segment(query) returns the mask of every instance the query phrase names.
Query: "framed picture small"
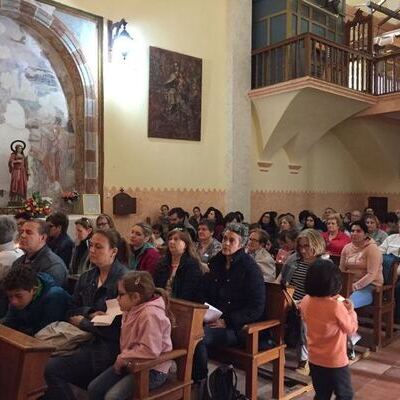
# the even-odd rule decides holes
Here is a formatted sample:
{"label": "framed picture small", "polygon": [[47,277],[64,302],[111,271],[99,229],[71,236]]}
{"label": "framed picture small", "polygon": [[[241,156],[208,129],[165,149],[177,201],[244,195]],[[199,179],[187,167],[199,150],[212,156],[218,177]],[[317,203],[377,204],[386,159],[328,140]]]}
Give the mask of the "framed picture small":
{"label": "framed picture small", "polygon": [[101,213],[101,208],[100,195],[98,194],[82,194],[82,213],[85,215],[97,215]]}

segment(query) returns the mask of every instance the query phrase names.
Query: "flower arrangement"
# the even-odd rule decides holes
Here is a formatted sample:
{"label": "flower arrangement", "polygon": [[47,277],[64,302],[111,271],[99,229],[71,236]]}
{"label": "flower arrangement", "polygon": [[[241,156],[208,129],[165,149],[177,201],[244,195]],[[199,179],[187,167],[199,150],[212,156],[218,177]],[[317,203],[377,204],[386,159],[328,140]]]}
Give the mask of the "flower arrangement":
{"label": "flower arrangement", "polygon": [[79,199],[80,195],[76,190],[72,190],[74,191],[64,192],[63,192],[62,196],[61,194],[61,198],[66,202],[71,203],[76,201]]}
{"label": "flower arrangement", "polygon": [[52,199],[47,197],[42,197],[39,192],[33,192],[31,197],[25,200],[23,209],[21,210],[31,214],[33,218],[46,216],[50,214],[51,212]]}

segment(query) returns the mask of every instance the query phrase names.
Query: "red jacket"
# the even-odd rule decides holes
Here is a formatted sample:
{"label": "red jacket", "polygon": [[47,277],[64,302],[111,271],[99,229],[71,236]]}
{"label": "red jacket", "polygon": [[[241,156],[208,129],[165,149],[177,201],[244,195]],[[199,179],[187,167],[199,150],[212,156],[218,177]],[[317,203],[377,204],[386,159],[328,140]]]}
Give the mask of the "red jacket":
{"label": "red jacket", "polygon": [[129,262],[129,269],[144,271],[148,271],[153,277],[157,266],[160,259],[160,254],[155,248],[150,245],[145,244],[142,248],[138,255],[136,255],[132,252]]}
{"label": "red jacket", "polygon": [[351,242],[351,240],[349,236],[348,236],[344,233],[339,231],[337,235],[333,239],[329,239],[329,232],[323,232],[322,235],[326,243],[326,250],[330,255],[335,256],[340,256],[343,249],[345,245]]}

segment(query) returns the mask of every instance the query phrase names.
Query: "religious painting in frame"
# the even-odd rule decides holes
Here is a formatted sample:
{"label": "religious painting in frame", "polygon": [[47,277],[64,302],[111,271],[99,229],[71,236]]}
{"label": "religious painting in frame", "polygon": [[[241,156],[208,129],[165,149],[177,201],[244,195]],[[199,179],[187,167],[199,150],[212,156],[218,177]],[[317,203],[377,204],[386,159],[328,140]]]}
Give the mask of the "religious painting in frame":
{"label": "religious painting in frame", "polygon": [[150,46],[149,91],[148,136],[154,138],[163,138],[196,141],[201,141],[201,102],[202,80],[202,59]]}

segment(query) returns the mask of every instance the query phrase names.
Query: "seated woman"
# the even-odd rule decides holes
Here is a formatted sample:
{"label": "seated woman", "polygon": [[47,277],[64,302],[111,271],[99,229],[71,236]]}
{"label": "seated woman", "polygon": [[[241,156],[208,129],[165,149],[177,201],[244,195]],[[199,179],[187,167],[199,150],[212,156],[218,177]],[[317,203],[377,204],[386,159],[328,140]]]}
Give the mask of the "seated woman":
{"label": "seated woman", "polygon": [[331,256],[333,261],[335,262],[335,258],[339,258],[344,247],[347,244],[351,241],[348,235],[341,231],[343,225],[341,215],[336,213],[337,214],[331,214],[326,221],[327,231],[322,233],[322,235],[326,243],[326,249],[327,253]]}
{"label": "seated woman", "polygon": [[388,234],[384,231],[380,229],[379,230],[380,223],[376,215],[370,214],[366,214],[364,217],[364,221],[368,229],[369,238],[370,236],[374,241],[379,247],[388,236]]}
{"label": "seated woman", "polygon": [[93,233],[93,228],[92,221],[85,217],[83,217],[75,221],[75,226],[77,243],[74,249],[70,267],[69,269],[71,274],[77,274],[79,275],[88,270],[90,265],[89,258],[89,242],[91,237]]}
{"label": "seated woman", "polygon": [[227,226],[224,232],[221,252],[210,261],[210,272],[205,275],[202,287],[202,300],[212,305],[222,311],[222,316],[215,321],[205,325],[204,330],[205,335],[203,340],[197,347],[195,353],[193,379],[198,382],[206,378],[208,374],[207,363],[208,359],[207,348],[214,346],[233,346],[239,344],[241,337],[241,329],[245,324],[258,321],[262,318],[265,308],[265,288],[262,274],[255,261],[245,252],[244,247],[246,240],[247,229],[244,225],[232,223]]}
{"label": "seated woman", "polygon": [[120,234],[116,229],[115,224],[113,219],[110,215],[106,214],[100,214],[96,220],[96,228],[102,230],[106,231],[110,229],[115,230],[118,235],[118,242],[117,247],[118,249],[117,258],[120,262],[126,266],[128,266],[129,260],[129,247],[127,242]]}
{"label": "seated woman", "polygon": [[260,218],[258,222],[260,228],[265,231],[270,235],[272,242],[276,240],[278,232],[278,227],[276,223],[275,218],[277,214],[275,211],[268,211],[264,213],[263,213]]}
{"label": "seated woman", "polygon": [[274,282],[276,279],[276,269],[275,262],[273,258],[266,248],[266,246],[270,244],[270,238],[267,232],[266,232],[261,229],[254,229],[250,231],[247,247],[248,254],[253,257],[256,262],[260,268],[264,278],[264,282]]}
{"label": "seated woman", "polygon": [[373,300],[373,291],[375,286],[380,286],[383,284],[382,263],[382,255],[374,241],[369,238],[368,233],[368,229],[363,221],[357,221],[350,224],[351,234],[351,242],[344,247],[340,259],[340,270],[354,273],[354,281],[352,286],[353,292],[350,297],[355,309],[371,304]]}
{"label": "seated woman", "polygon": [[199,300],[199,289],[201,278],[203,274],[203,268],[189,233],[178,228],[171,230],[168,234],[167,241],[168,247],[166,254],[161,260],[154,274],[154,280],[156,287],[164,288],[172,297],[193,301]]}
{"label": "seated woman", "polygon": [[203,219],[203,217],[201,213],[200,207],[196,206],[195,206],[192,211],[193,211],[193,215],[189,218],[189,222],[193,227],[196,231],[197,230],[199,222]]}
{"label": "seated woman", "polygon": [[152,275],[154,275],[155,270],[160,258],[160,254],[154,247],[152,243],[150,243],[152,236],[152,228],[150,225],[143,223],[137,223],[132,227],[130,239],[131,253],[129,260],[129,269],[134,270],[148,271]]}
{"label": "seated woman", "polygon": [[91,320],[97,315],[104,314],[107,308],[106,300],[118,298],[117,283],[128,270],[116,259],[119,236],[115,230],[105,230],[99,230],[94,233],[90,241],[89,256],[92,268],[81,275],[75,287],[71,308],[67,314],[70,323],[85,331],[93,333],[93,339],[84,344],[70,355],[51,358],[46,365],[45,378],[48,388],[44,398],[48,400],[70,400],[75,398],[69,384],[71,383],[85,389],[90,382],[97,376],[113,364],[119,352],[119,341],[121,321],[121,317],[116,317],[110,326],[95,326]]}
{"label": "seated woman", "polygon": [[[310,265],[325,253],[325,242],[321,235],[318,231],[311,229],[306,229],[299,234],[296,240],[296,244],[297,252],[288,258],[283,266],[281,274],[277,280],[283,284],[293,286],[295,289],[293,296],[294,301],[300,301],[305,295],[305,281],[307,272]],[[296,370],[299,374],[309,375],[308,354],[306,336],[306,327],[302,323],[301,330],[301,336],[297,345],[298,368]]]}
{"label": "seated woman", "polygon": [[278,218],[279,233],[280,232],[288,230],[296,230],[296,222],[294,217],[290,214],[281,214]]}
{"label": "seated woman", "polygon": [[43,328],[53,322],[64,320],[67,311],[70,305],[70,295],[63,289],[56,285],[52,277],[45,273],[36,273],[26,265],[20,265],[11,269],[5,277],[2,284],[9,301],[9,309],[2,323],[9,327],[22,332],[28,335],[34,335]]}
{"label": "seated woman", "polygon": [[276,253],[275,259],[277,264],[283,265],[285,263],[289,256],[296,252],[296,241],[298,234],[298,230],[285,230],[278,234],[277,242],[279,247]]}
{"label": "seated woman", "polygon": [[206,219],[204,219],[199,222],[197,233],[198,235],[198,241],[196,244],[196,248],[202,262],[206,263],[220,251],[222,247],[221,243],[213,237],[215,225],[214,222]]}
{"label": "seated woman", "polygon": [[214,237],[219,241],[221,241],[222,237],[222,233],[224,229],[224,219],[222,214],[221,211],[213,207],[209,207],[206,211],[203,217],[206,219],[213,221],[215,225],[214,232]]}
{"label": "seated woman", "polygon": [[[132,375],[126,370],[133,359],[157,359],[162,352],[172,351],[171,330],[171,314],[168,307],[169,303],[166,293],[161,289],[156,288],[150,274],[145,271],[133,271],[126,274],[118,284],[118,302],[123,313],[120,342],[120,352],[113,366],[109,368],[93,380],[88,387],[89,400],[129,400],[133,398],[134,381]],[[171,364],[170,360],[153,367],[149,373],[149,388],[154,389],[160,386],[166,381]]]}

